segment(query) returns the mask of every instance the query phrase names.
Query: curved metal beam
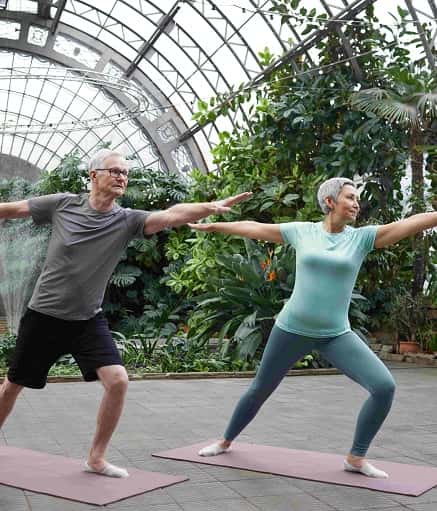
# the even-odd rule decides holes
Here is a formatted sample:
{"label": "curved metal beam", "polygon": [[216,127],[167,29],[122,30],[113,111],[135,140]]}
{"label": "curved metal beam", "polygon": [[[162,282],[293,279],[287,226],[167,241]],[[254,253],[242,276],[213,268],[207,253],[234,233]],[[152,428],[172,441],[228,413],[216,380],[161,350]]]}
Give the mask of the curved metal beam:
{"label": "curved metal beam", "polygon": [[[15,50],[37,56],[45,60],[50,60],[67,67],[83,68],[85,72],[87,68],[73,59],[57,52],[54,49],[55,36],[50,34],[44,47],[32,45],[26,40],[30,24],[50,28],[50,22],[42,20],[35,15],[9,12],[7,18],[21,23],[21,32],[19,41],[13,41],[9,39],[0,39],[0,47],[9,50]],[[170,120],[176,125],[181,133],[186,127],[184,122],[177,114],[175,109],[165,113],[154,121],[150,121],[144,116],[137,118],[137,122],[155,148],[165,168],[174,170],[175,164],[171,154],[179,144],[177,139],[165,144],[158,136],[156,130]],[[110,60],[123,69],[128,67],[129,61],[102,43],[79,31],[61,23],[58,31],[75,40],[90,47],[94,47],[102,56],[95,69],[100,71]],[[141,71],[136,70],[132,77],[148,91],[151,97],[156,99],[164,104],[168,102],[150,80],[149,81]],[[206,170],[203,157],[195,141],[186,145],[193,159],[193,164],[201,169]],[[131,106],[125,96],[112,90],[108,89],[107,94],[114,98],[125,107]]]}

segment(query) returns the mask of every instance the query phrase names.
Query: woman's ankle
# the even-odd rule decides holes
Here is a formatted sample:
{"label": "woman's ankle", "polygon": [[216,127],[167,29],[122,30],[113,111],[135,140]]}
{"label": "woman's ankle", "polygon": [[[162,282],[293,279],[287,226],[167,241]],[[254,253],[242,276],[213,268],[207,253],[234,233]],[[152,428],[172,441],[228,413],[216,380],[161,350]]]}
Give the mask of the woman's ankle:
{"label": "woman's ankle", "polygon": [[348,454],[346,460],[347,462],[356,467],[361,467],[365,460],[365,457],[361,456],[357,456],[352,454]]}
{"label": "woman's ankle", "polygon": [[228,449],[231,445],[232,442],[228,440],[222,439],[219,443],[220,447],[222,447],[224,449]]}

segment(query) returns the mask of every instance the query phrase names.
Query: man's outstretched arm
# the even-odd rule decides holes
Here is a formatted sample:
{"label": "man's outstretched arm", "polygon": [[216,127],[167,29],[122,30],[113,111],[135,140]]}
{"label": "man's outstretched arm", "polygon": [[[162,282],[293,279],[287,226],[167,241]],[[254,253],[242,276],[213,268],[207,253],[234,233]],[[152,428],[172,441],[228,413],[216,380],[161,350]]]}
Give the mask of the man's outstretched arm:
{"label": "man's outstretched arm", "polygon": [[4,203],[0,203],[0,219],[5,219],[22,218],[30,216],[30,211],[29,204],[27,200],[12,202]]}
{"label": "man's outstretched arm", "polygon": [[189,223],[195,222],[210,215],[216,215],[225,213],[231,211],[232,206],[244,201],[251,197],[252,192],[244,192],[242,193],[222,200],[205,203],[184,203],[173,206],[165,210],[151,213],[146,220],[144,230],[145,234],[149,235],[167,228],[176,227]]}

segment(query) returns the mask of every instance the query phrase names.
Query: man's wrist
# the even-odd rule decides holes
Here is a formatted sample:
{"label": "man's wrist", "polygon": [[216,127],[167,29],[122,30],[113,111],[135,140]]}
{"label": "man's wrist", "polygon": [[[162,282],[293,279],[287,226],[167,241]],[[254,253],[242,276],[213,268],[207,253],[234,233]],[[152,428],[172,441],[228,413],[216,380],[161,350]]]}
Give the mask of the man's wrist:
{"label": "man's wrist", "polygon": [[216,201],[212,201],[208,203],[208,208],[209,214],[215,214],[217,212],[218,206],[217,202]]}

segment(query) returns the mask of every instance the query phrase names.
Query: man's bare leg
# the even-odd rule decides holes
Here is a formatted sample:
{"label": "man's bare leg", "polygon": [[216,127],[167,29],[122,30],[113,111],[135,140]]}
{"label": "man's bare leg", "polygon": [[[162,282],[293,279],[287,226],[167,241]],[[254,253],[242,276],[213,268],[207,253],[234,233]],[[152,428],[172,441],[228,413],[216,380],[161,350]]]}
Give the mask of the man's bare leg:
{"label": "man's bare leg", "polygon": [[105,389],[98,413],[96,430],[86,467],[90,471],[113,477],[127,477],[128,474],[126,470],[110,464],[105,460],[105,454],[107,447],[121,415],[128,385],[128,377],[126,371],[122,365],[113,365],[100,368],[96,371]]}
{"label": "man's bare leg", "polygon": [[23,386],[10,382],[6,375],[0,389],[0,429],[12,410],[15,404],[17,398],[20,393],[23,389]]}

